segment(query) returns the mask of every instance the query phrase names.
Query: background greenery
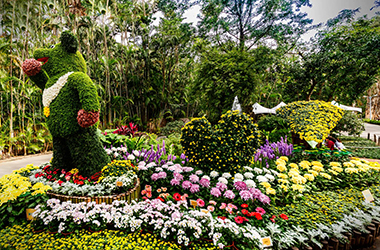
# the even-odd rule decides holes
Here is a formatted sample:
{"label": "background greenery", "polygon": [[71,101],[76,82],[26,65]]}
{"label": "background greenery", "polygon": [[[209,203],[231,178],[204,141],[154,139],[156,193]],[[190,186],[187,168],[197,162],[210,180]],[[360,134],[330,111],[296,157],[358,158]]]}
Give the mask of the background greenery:
{"label": "background greenery", "polygon": [[[61,32],[67,28],[79,37],[79,49],[86,61],[90,78],[94,81],[101,99],[101,129],[107,129],[133,122],[139,125],[139,131],[156,132],[158,127],[178,118],[199,116],[206,114],[210,122],[214,124],[223,112],[231,108],[234,97],[238,96],[244,111],[251,112],[251,105],[256,102],[270,108],[282,101],[288,103],[293,101],[316,99],[327,101],[335,100],[343,104],[350,104],[371,86],[378,75],[380,50],[379,14],[371,19],[365,18],[355,21],[352,15],[357,12],[341,12],[338,17],[319,27],[319,32],[310,43],[306,44],[299,39],[301,35],[317,26],[300,11],[301,6],[310,6],[310,1],[268,1],[258,0],[253,6],[250,0],[229,1],[211,0],[164,0],[148,1],[126,0],[104,0],[100,1],[84,0],[0,0],[2,8],[0,29],[0,149],[4,154],[13,155],[44,151],[50,147],[47,132],[37,135],[44,126],[41,102],[41,90],[31,84],[21,70],[21,62],[30,57],[35,49],[56,44]],[[197,24],[191,25],[184,18],[184,12],[197,3],[203,14]],[[25,146],[18,142],[28,128],[32,129],[29,138],[40,148]],[[363,99],[357,99],[356,105],[364,107]],[[158,21],[156,13],[162,15]]]}

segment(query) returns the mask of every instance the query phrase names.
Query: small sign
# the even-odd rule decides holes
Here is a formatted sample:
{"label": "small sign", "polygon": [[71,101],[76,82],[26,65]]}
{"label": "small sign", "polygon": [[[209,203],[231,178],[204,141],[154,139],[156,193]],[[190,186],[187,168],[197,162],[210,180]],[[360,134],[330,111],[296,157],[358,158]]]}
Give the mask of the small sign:
{"label": "small sign", "polygon": [[201,209],[201,213],[202,212],[206,214],[210,213],[209,212],[209,211],[205,209]]}
{"label": "small sign", "polygon": [[198,205],[196,200],[190,200],[191,207],[192,205],[194,208],[195,209]]}
{"label": "small sign", "polygon": [[36,210],[31,208],[27,208],[26,211],[26,217],[28,221],[32,220],[34,219],[33,214]]}
{"label": "small sign", "polygon": [[265,237],[260,239],[261,245],[263,247],[269,247],[273,246],[272,242],[271,237]]}
{"label": "small sign", "polygon": [[362,191],[365,201],[365,202],[369,203],[374,201],[374,198],[369,189]]}

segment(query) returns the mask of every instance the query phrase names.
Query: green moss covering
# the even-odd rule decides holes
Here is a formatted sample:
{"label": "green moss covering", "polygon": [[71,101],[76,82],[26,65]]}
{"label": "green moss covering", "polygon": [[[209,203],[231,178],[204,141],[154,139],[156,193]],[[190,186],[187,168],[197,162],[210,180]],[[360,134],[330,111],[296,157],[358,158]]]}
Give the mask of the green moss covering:
{"label": "green moss covering", "polygon": [[30,77],[35,84],[42,89],[48,88],[55,84],[59,78],[69,72],[74,72],[69,76],[65,85],[63,86],[58,95],[49,105],[50,113],[47,119],[48,128],[53,137],[53,163],[54,167],[66,169],[78,168],[83,176],[89,176],[101,170],[103,166],[110,162],[109,158],[103,148],[101,143],[96,135],[96,125],[88,128],[83,128],[78,124],[77,119],[78,111],[82,109],[86,111],[100,111],[100,106],[95,85],[86,73],[87,72],[86,63],[82,55],[77,50],[77,39],[68,31],[62,33],[61,42],[53,48],[47,49],[37,49],[34,53],[34,59],[48,58],[47,62],[42,66],[42,71],[36,75]]}

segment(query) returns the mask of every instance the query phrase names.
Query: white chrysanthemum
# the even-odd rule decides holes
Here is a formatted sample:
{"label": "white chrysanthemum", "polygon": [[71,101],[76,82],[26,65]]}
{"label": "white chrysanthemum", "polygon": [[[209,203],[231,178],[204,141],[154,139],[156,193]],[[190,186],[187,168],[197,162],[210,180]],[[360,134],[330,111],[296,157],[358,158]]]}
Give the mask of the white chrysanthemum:
{"label": "white chrysanthemum", "polygon": [[135,158],[136,157],[132,154],[128,155],[127,159],[130,160],[134,160]]}
{"label": "white chrysanthemum", "polygon": [[246,170],[251,172],[252,171],[254,170],[252,168],[248,166],[247,166],[242,167]]}
{"label": "white chrysanthemum", "polygon": [[246,180],[245,182],[248,187],[251,188],[255,188],[256,187],[256,183],[252,180]]}
{"label": "white chrysanthemum", "polygon": [[259,168],[255,167],[253,170],[255,173],[260,174],[264,171],[263,170]]}
{"label": "white chrysanthemum", "polygon": [[210,176],[213,178],[217,177],[218,175],[219,177],[219,173],[216,171],[211,171]]}
{"label": "white chrysanthemum", "polygon": [[206,175],[204,175],[200,178],[204,178],[210,180],[210,177]]}
{"label": "white chrysanthemum", "polygon": [[235,179],[243,180],[244,178],[244,176],[240,173],[236,173],[234,176]]}
{"label": "white chrysanthemum", "polygon": [[275,180],[275,177],[274,176],[270,174],[266,174],[265,177],[271,182]]}
{"label": "white chrysanthemum", "polygon": [[228,180],[227,179],[223,177],[219,177],[218,180],[218,181],[227,185],[228,184]]}
{"label": "white chrysanthemum", "polygon": [[268,182],[268,181],[267,177],[259,175],[259,176],[256,177],[256,179],[260,182]]}
{"label": "white chrysanthemum", "polygon": [[254,176],[253,173],[249,172],[247,172],[243,174],[245,175],[243,176],[247,179],[251,179],[255,177]]}
{"label": "white chrysanthemum", "polygon": [[232,177],[230,173],[223,173],[222,176],[223,178],[228,179]]}

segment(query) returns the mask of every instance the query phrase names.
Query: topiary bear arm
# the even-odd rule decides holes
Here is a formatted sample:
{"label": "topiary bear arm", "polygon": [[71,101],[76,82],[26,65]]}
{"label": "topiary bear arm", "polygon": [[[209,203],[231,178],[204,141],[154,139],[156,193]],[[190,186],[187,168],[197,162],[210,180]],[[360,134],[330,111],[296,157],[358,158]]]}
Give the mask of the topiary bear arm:
{"label": "topiary bear arm", "polygon": [[41,89],[44,90],[45,88],[46,82],[47,84],[48,79],[45,73],[41,71],[37,74],[33,76],[28,76],[33,83]]}
{"label": "topiary bear arm", "polygon": [[83,110],[88,111],[99,111],[100,109],[100,105],[99,103],[97,91],[95,85],[87,74],[80,72],[76,72],[71,75],[70,74],[69,80],[77,90],[79,95],[80,102]]}

